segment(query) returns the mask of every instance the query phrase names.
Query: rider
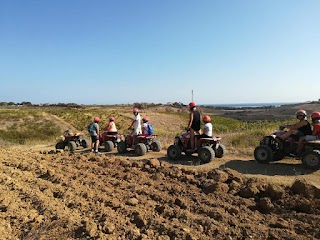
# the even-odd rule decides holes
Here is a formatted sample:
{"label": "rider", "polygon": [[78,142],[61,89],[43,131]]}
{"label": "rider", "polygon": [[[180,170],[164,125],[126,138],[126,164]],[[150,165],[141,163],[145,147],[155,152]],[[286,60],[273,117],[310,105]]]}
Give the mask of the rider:
{"label": "rider", "polygon": [[92,122],[88,125],[88,131],[91,137],[92,142],[91,144],[92,152],[95,152],[96,155],[100,155],[101,153],[100,154],[98,150],[99,146],[99,131],[100,133],[99,126],[100,118],[98,117],[94,117],[94,121]]}
{"label": "rider", "polygon": [[190,130],[190,137],[191,149],[195,149],[195,133],[200,134],[200,121],[201,117],[200,112],[196,110],[196,103],[194,102],[190,102],[189,105],[190,114],[189,115],[189,120],[187,129]]}
{"label": "rider", "polygon": [[207,115],[203,117],[204,126],[203,130],[203,134],[199,135],[198,139],[199,138],[212,138],[213,134],[212,133],[213,126],[212,128],[211,120],[210,116]]}
{"label": "rider", "polygon": [[147,116],[144,116],[142,119],[143,122],[142,127],[142,135],[146,135],[144,136],[150,135],[148,127],[149,123],[149,120]]}
{"label": "rider", "polygon": [[307,135],[311,135],[312,132],[310,123],[307,120],[307,114],[305,110],[301,109],[302,110],[298,110],[295,114],[297,119],[299,119],[299,122],[295,124],[289,125],[284,125],[279,127],[284,128],[289,128],[289,130],[287,132],[280,136],[281,139],[284,140],[288,139],[291,135],[293,135],[297,138]]}
{"label": "rider", "polygon": [[108,135],[115,135],[117,134],[117,130],[114,120],[115,122],[115,117],[111,116],[109,118],[109,123],[107,127],[104,129],[106,130]]}
{"label": "rider", "polygon": [[204,132],[200,135],[196,135],[195,142],[195,146],[197,146],[197,140],[203,138],[211,138],[213,137],[212,130],[213,128],[211,122],[211,118],[207,115],[203,117],[204,126],[203,131]]}
{"label": "rider", "polygon": [[299,140],[297,151],[297,154],[300,155],[301,155],[302,149],[303,149],[304,141],[310,141],[320,139],[320,112],[314,112],[311,114],[311,118],[313,127],[312,135],[308,135],[300,137]]}

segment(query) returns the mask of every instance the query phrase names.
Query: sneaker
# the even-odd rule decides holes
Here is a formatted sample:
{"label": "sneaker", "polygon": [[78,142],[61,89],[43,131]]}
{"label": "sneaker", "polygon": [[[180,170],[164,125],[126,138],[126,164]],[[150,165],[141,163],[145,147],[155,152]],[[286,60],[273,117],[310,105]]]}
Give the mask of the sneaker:
{"label": "sneaker", "polygon": [[95,152],[95,155],[101,155],[101,153],[99,152]]}
{"label": "sneaker", "polygon": [[91,152],[94,152],[94,149],[92,149]]}
{"label": "sneaker", "polygon": [[297,154],[295,153],[289,153],[289,156],[292,157],[297,157]]}

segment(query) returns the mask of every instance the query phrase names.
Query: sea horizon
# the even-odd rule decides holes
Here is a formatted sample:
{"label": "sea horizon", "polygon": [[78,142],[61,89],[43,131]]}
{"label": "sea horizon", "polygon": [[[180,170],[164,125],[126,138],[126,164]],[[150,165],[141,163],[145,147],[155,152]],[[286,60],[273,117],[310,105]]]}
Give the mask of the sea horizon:
{"label": "sea horizon", "polygon": [[266,107],[270,106],[274,107],[278,107],[282,105],[287,105],[296,104],[299,102],[268,102],[266,103],[233,103],[215,104],[198,104],[204,106],[222,107],[243,108],[241,107]]}

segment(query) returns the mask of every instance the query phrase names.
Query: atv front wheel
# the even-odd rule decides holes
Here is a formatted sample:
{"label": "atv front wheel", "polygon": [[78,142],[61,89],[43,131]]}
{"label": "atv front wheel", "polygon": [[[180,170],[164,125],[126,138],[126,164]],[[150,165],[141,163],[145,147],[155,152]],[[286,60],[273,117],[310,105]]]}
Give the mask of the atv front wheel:
{"label": "atv front wheel", "polygon": [[76,149],[76,143],[73,141],[69,141],[68,146],[70,152],[74,152]]}
{"label": "atv front wheel", "polygon": [[153,143],[152,141],[151,148],[152,150],[156,152],[160,152],[162,148],[161,143],[158,141],[154,141]]}
{"label": "atv front wheel", "polygon": [[226,147],[224,145],[220,144],[219,144],[218,148],[214,149],[215,153],[215,156],[218,158],[222,158],[226,153]]}
{"label": "atv front wheel", "polygon": [[111,141],[109,140],[105,142],[105,151],[108,152],[112,151],[114,147],[114,143]]}
{"label": "atv front wheel", "polygon": [[64,150],[65,149],[65,145],[64,141],[61,141],[57,143],[55,147],[56,149],[60,149]]}
{"label": "atv front wheel", "polygon": [[302,158],[302,163],[309,169],[315,170],[319,170],[320,168],[320,150],[310,150],[303,153],[301,160]]}
{"label": "atv front wheel", "polygon": [[124,141],[120,141],[117,146],[117,149],[118,153],[125,153],[127,150],[127,145]]}
{"label": "atv front wheel", "polygon": [[201,147],[198,151],[198,157],[202,163],[208,163],[212,161],[215,157],[215,153],[213,149],[211,147],[207,146],[203,147]]}
{"label": "atv front wheel", "polygon": [[147,150],[147,149],[146,145],[142,143],[138,143],[135,147],[134,149],[135,153],[139,156],[142,156],[146,154]]}
{"label": "atv front wheel", "polygon": [[274,159],[274,155],[271,148],[269,146],[265,145],[261,145],[257,147],[256,147],[254,151],[254,156],[256,161],[260,163],[268,163]]}
{"label": "atv front wheel", "polygon": [[176,159],[180,158],[181,154],[181,150],[179,146],[177,145],[171,145],[167,150],[167,156],[170,158],[168,159],[174,160],[178,160]]}

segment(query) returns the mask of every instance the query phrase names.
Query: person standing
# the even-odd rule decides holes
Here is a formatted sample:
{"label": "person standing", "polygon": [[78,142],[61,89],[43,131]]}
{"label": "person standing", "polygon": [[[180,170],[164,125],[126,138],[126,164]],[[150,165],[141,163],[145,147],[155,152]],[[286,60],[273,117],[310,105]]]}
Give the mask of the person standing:
{"label": "person standing", "polygon": [[194,102],[190,102],[189,105],[189,109],[190,113],[189,116],[189,120],[187,129],[190,130],[190,137],[191,149],[195,149],[195,134],[200,134],[200,130],[201,118],[200,112],[196,110],[196,103]]}
{"label": "person standing", "polygon": [[100,131],[99,126],[100,118],[98,117],[94,117],[93,123],[92,121],[88,126],[88,131],[90,135],[92,142],[91,141],[91,146],[92,152],[93,152],[97,155],[98,155],[102,154],[98,151],[99,145],[99,137]]}
{"label": "person standing", "polygon": [[139,113],[139,109],[137,108],[133,108],[134,119],[133,120],[129,128],[130,129],[132,129],[133,126],[133,135],[140,135],[142,133],[141,126],[141,118]]}

